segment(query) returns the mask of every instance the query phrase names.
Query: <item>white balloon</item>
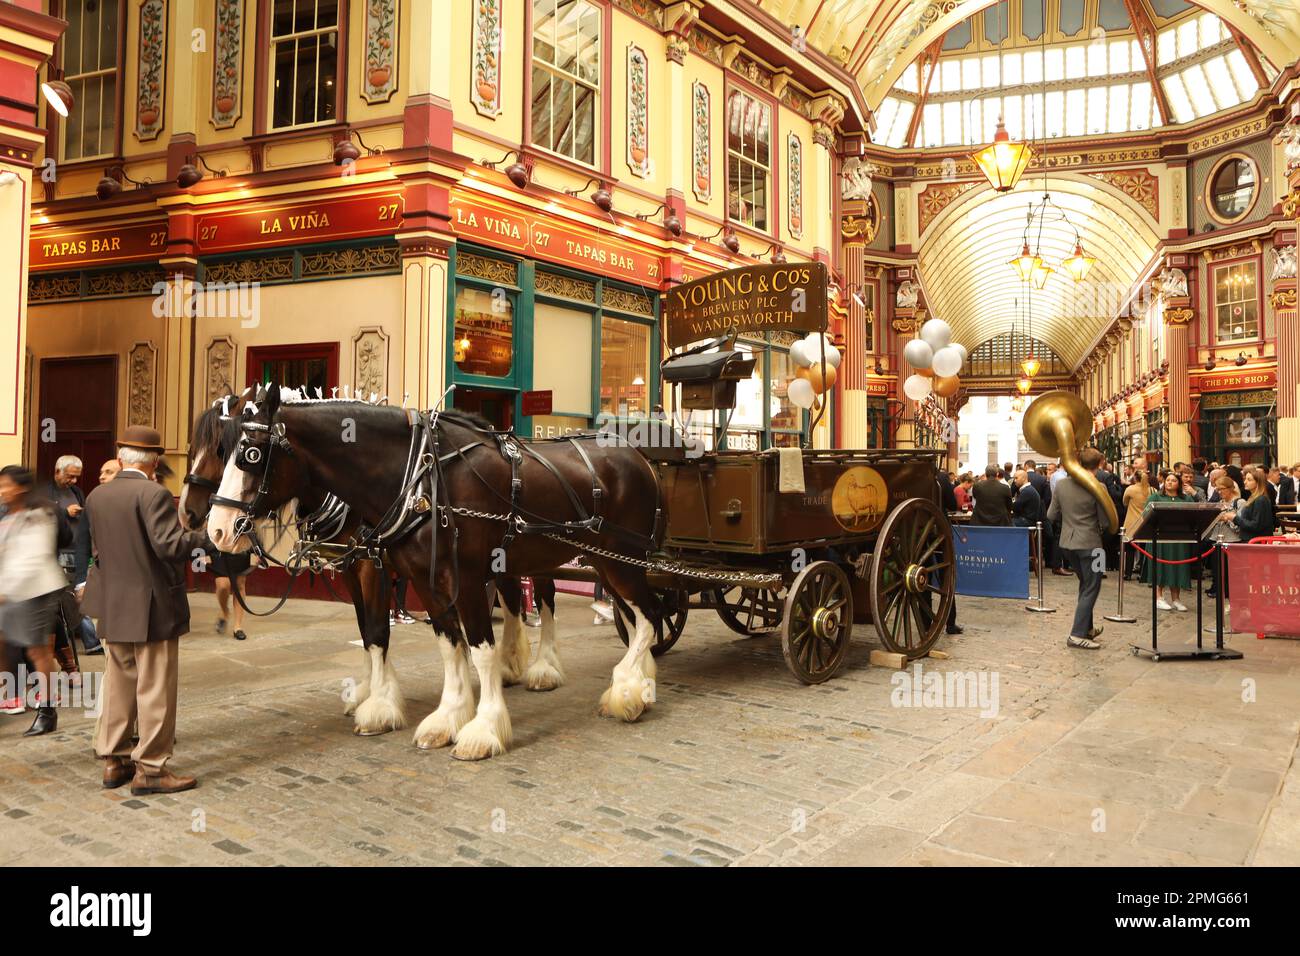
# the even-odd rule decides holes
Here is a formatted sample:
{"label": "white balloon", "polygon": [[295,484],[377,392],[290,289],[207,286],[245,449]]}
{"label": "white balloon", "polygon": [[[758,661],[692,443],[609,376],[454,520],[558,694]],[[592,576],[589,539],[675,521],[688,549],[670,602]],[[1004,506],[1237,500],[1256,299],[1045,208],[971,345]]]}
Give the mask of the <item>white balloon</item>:
{"label": "white balloon", "polygon": [[826,347],[825,356],[827,365],[838,369],[842,360],[841,352],[833,345],[828,343]]}
{"label": "white balloon", "polygon": [[915,374],[908,377],[904,383],[904,393],[910,399],[917,402],[924,400],[930,393],[932,388],[931,379],[925,376]]}
{"label": "white balloon", "polygon": [[798,367],[807,367],[811,365],[812,361],[807,351],[806,344],[803,340],[799,340],[790,346],[789,353],[791,359]]}
{"label": "white balloon", "polygon": [[933,369],[937,376],[947,377],[959,374],[963,365],[961,353],[955,347],[949,346],[934,352]]}
{"label": "white balloon", "polygon": [[949,347],[954,348],[960,351],[963,364],[964,364],[968,357],[968,351],[964,345],[956,342],[950,342]]}
{"label": "white balloon", "polygon": [[908,364],[915,368],[931,368],[934,352],[929,343],[922,339],[913,339],[905,344],[903,355]]}
{"label": "white balloon", "polygon": [[927,321],[921,328],[920,337],[925,341],[936,351],[945,347],[951,342],[951,329],[947,322],[940,319],[934,318]]}
{"label": "white balloon", "polygon": [[813,404],[816,396],[811,384],[807,379],[795,378],[788,383],[787,394],[791,403],[802,409],[809,409]]}

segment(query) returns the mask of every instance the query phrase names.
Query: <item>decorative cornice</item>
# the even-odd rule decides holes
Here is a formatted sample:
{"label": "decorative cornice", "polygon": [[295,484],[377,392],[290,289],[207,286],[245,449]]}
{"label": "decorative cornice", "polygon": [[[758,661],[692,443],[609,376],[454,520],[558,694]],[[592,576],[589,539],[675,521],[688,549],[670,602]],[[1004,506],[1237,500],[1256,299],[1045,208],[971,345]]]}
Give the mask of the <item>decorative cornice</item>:
{"label": "decorative cornice", "polygon": [[1203,136],[1188,141],[1188,152],[1192,154],[1216,147],[1249,136],[1265,132],[1272,126],[1267,116],[1260,116],[1239,124],[1214,131]]}
{"label": "decorative cornice", "polygon": [[1195,313],[1193,309],[1182,307],[1166,308],[1163,314],[1163,320],[1167,326],[1178,327],[1186,326],[1194,317]]}
{"label": "decorative cornice", "polygon": [[1279,289],[1271,294],[1269,300],[1271,305],[1275,311],[1285,309],[1295,310],[1297,306],[1297,292],[1295,288],[1288,289]]}

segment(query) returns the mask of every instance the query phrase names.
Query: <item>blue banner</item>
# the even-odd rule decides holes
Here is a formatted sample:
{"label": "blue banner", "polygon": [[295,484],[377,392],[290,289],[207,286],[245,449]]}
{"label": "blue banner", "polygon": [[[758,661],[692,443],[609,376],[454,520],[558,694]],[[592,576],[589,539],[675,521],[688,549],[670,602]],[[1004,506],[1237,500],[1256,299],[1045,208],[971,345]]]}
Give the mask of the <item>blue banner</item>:
{"label": "blue banner", "polygon": [[1016,527],[958,525],[953,528],[957,563],[956,590],[959,594],[975,596],[1028,599],[1029,595],[1029,550],[1030,528]]}

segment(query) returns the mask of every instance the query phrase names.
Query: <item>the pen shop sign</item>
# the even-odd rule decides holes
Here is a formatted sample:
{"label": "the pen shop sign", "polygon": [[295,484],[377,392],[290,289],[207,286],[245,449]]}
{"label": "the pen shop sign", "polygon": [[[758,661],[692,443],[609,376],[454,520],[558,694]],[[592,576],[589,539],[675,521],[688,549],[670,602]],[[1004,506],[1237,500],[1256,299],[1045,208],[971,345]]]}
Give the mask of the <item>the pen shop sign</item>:
{"label": "the pen shop sign", "polygon": [[717,273],[671,288],[664,300],[668,347],[676,348],[730,332],[819,331],[826,328],[828,316],[827,293],[828,274],[826,264],[819,262],[755,265]]}

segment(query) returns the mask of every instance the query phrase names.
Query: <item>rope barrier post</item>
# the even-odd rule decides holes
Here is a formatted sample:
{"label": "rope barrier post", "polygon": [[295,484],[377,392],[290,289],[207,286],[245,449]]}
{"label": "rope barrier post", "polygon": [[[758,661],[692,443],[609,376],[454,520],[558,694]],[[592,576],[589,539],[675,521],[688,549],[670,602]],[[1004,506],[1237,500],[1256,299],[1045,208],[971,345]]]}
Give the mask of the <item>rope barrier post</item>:
{"label": "rope barrier post", "polygon": [[1044,605],[1043,580],[1042,522],[1038,521],[1035,525],[1036,553],[1037,557],[1037,579],[1038,589],[1037,602],[1026,605],[1026,610],[1038,613],[1054,613],[1056,609]]}
{"label": "rope barrier post", "polygon": [[1117,612],[1113,615],[1104,615],[1103,620],[1119,623],[1136,623],[1137,618],[1125,615],[1123,606],[1124,596],[1125,565],[1126,549],[1130,544],[1125,533],[1121,532],[1121,543],[1118,579]]}

